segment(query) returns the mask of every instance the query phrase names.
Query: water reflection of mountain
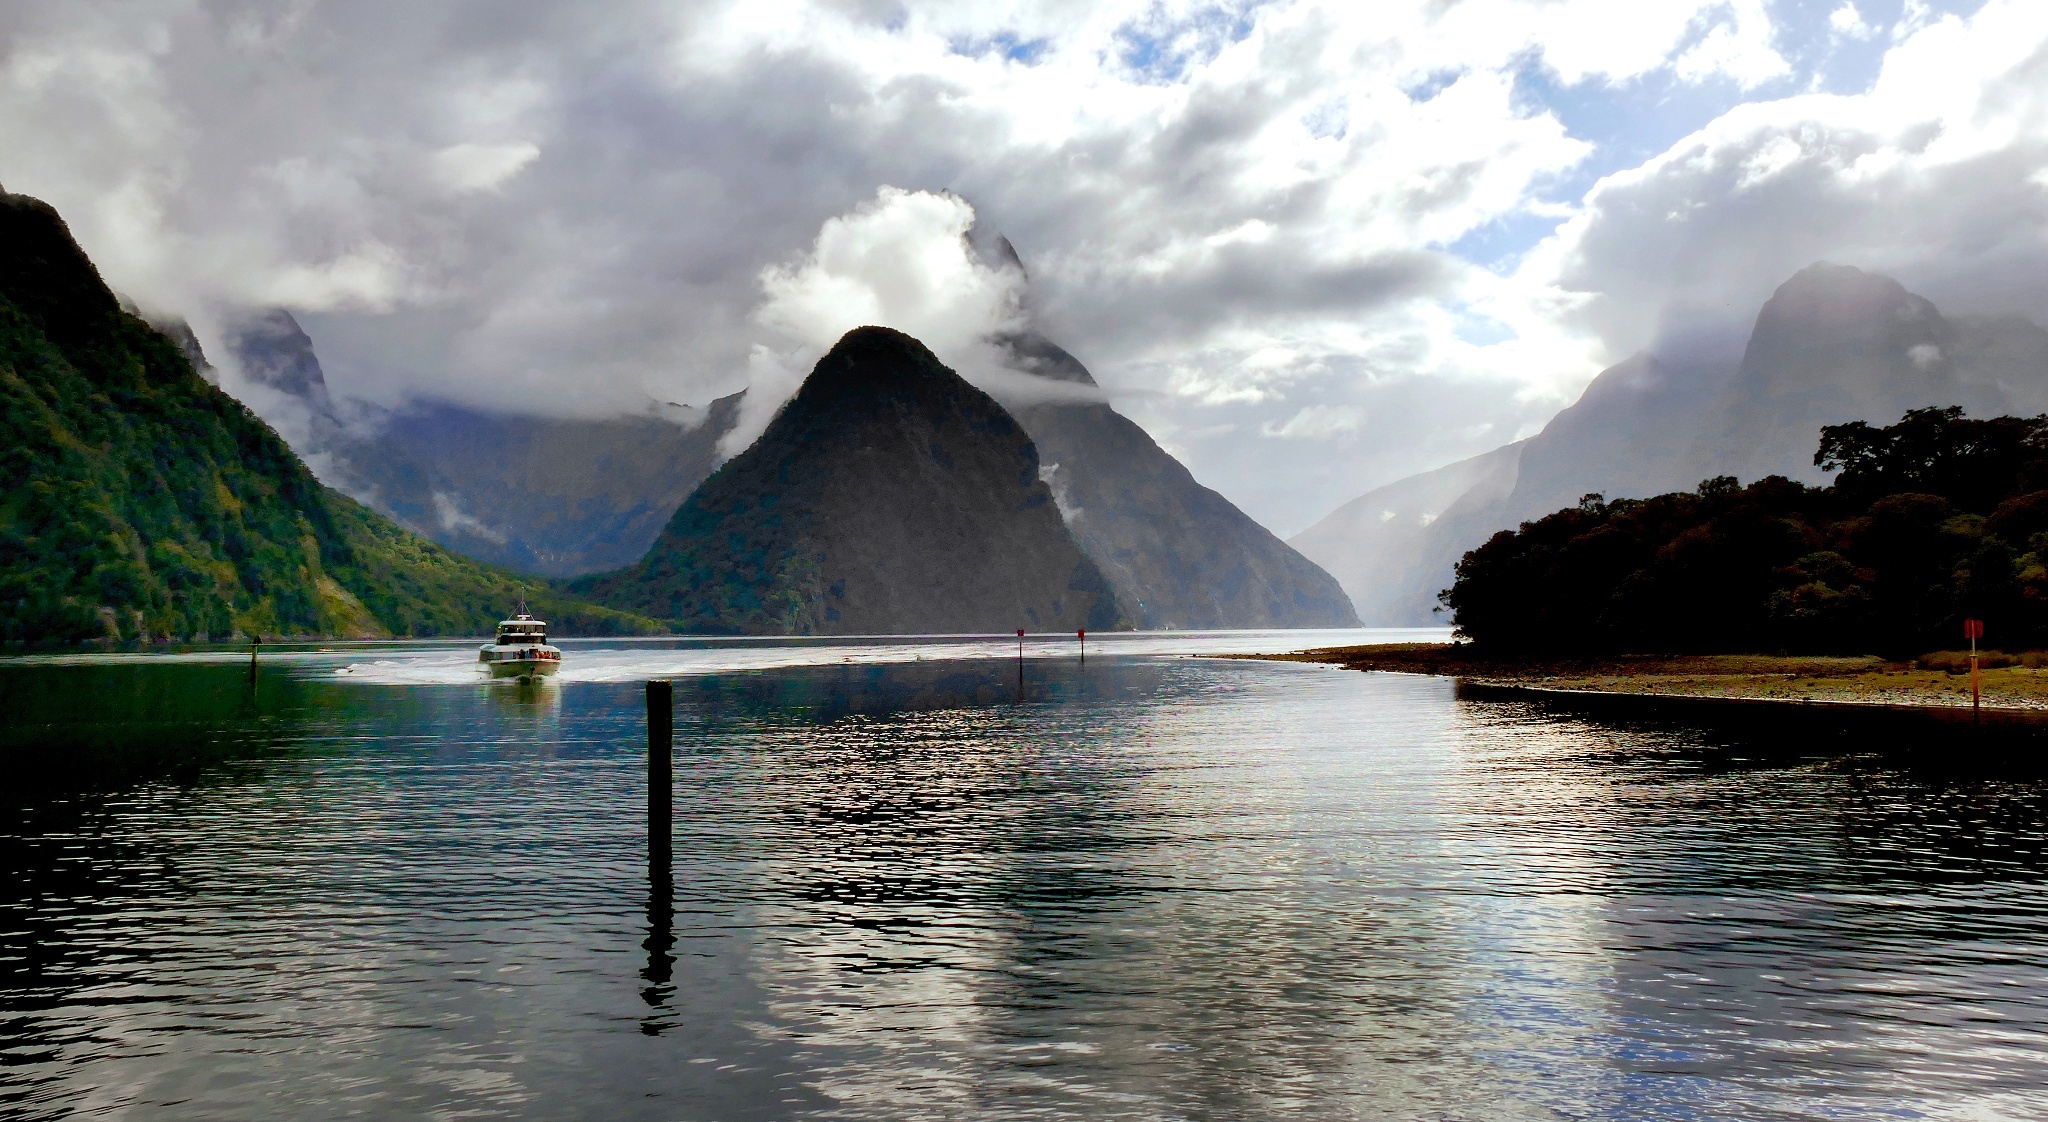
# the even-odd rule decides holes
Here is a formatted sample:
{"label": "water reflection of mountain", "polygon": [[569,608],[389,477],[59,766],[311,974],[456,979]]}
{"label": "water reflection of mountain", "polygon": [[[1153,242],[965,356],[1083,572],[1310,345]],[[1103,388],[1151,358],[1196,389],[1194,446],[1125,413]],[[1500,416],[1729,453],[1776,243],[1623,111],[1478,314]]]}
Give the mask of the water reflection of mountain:
{"label": "water reflection of mountain", "polygon": [[[817,1073],[817,1086],[860,1111],[1000,1112],[1028,1102],[1034,1109],[1083,1111],[1117,1102],[1255,1117],[1323,1086],[1350,1095],[1369,1082],[1408,1087],[1404,1064],[1448,1060],[1470,1028],[1460,1023],[1458,930],[1399,893],[1362,902],[1327,882],[1317,857],[1296,852],[1291,794],[1262,795],[1256,775],[1277,766],[1275,791],[1294,792],[1289,734],[1327,735],[1329,728],[1267,728],[1249,719],[1264,698],[1246,692],[1263,670],[1102,660],[1025,707],[929,706],[934,696],[981,697],[993,668],[862,668],[849,680],[833,669],[784,679],[773,696],[807,719],[759,723],[736,746],[720,731],[724,753],[743,752],[752,801],[775,809],[772,819],[751,819],[753,925],[773,935],[753,956],[753,975],[779,1025],[820,1047],[850,1050],[847,1061]],[[1187,752],[1190,739],[1222,737],[1234,747],[1219,754]],[[894,1054],[887,1065],[852,1060],[879,1044]]]}

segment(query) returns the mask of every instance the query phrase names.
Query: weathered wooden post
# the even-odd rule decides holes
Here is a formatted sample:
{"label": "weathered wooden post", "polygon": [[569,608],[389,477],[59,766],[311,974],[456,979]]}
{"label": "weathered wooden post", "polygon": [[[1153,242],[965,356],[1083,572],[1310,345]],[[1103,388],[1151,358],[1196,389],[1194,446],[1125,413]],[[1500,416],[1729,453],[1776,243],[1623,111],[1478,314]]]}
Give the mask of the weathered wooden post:
{"label": "weathered wooden post", "polygon": [[251,655],[249,667],[249,674],[251,685],[255,683],[257,677],[258,663],[258,654],[261,642],[260,635],[254,635],[252,639]]}
{"label": "weathered wooden post", "polygon": [[643,944],[648,959],[641,975],[647,984],[642,991],[643,1001],[655,1012],[641,1022],[640,1029],[644,1035],[659,1035],[668,1024],[661,1016],[672,993],[674,954],[672,848],[672,757],[673,693],[671,680],[648,680],[646,688],[648,735],[648,864],[647,937]]}
{"label": "weathered wooden post", "polygon": [[1079,641],[1080,659],[1085,663],[1085,638],[1086,634],[1085,629],[1078,629],[1077,636]]}
{"label": "weathered wooden post", "polygon": [[1977,649],[1977,640],[1983,636],[1983,621],[1976,619],[1966,619],[1964,625],[1965,633],[1970,642],[1972,704],[1973,708],[1973,722],[1981,719],[1980,704],[1979,669]]}
{"label": "weathered wooden post", "polygon": [[1016,704],[1021,704],[1024,692],[1024,674],[1023,651],[1025,630],[1019,627],[1016,631],[1018,643],[1017,674]]}
{"label": "weathered wooden post", "polygon": [[648,820],[650,873],[658,865],[665,870],[670,860],[672,841],[672,730],[673,718],[672,683],[668,680],[649,680],[646,689],[648,736]]}

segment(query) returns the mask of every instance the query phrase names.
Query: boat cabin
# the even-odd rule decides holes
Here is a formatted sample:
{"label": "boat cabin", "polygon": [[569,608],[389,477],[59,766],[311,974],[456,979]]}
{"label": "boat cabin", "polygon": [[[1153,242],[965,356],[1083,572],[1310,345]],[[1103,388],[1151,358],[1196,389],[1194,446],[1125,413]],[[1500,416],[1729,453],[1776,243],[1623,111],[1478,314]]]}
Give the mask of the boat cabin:
{"label": "boat cabin", "polygon": [[546,621],[535,619],[528,615],[522,614],[513,619],[503,621],[499,624],[495,642],[499,645],[515,645],[546,644],[548,640]]}

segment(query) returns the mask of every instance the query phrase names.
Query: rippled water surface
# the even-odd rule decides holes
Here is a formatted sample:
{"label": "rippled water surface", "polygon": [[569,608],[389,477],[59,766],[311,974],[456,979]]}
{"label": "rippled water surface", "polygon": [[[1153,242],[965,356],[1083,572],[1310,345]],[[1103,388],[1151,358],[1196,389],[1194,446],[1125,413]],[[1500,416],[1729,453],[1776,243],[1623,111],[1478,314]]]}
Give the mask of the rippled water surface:
{"label": "rippled water surface", "polygon": [[[2037,781],[1915,772],[1666,730],[1607,727],[1507,703],[1458,701],[1448,680],[1178,656],[1176,652],[1313,646],[1298,635],[1093,640],[1084,666],[1064,642],[1032,641],[1020,699],[1014,648],[1001,643],[571,645],[563,680],[536,689],[474,681],[462,646],[400,646],[278,654],[250,685],[246,664],[223,656],[11,660],[0,668],[16,770],[45,776],[0,801],[0,1113],[10,1117],[435,1118],[2040,1118],[2048,1114],[2048,925],[2042,789]],[[674,864],[647,865],[643,678],[676,676]],[[121,779],[89,791],[47,777],[98,752],[126,760]],[[151,770],[197,745],[214,755],[166,782]]]}

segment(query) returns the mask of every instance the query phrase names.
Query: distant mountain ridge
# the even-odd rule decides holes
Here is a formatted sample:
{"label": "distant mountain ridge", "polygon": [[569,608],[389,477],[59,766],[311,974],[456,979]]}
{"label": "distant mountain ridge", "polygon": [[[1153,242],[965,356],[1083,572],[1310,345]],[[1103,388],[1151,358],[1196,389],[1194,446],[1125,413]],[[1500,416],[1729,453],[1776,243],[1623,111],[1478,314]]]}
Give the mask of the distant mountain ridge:
{"label": "distant mountain ridge", "polygon": [[[643,558],[675,511],[718,465],[717,444],[735,424],[741,394],[720,398],[703,411],[670,410],[692,424],[652,415],[589,420],[494,414],[445,402],[423,402],[344,421],[325,384],[312,344],[288,312],[273,309],[240,318],[226,334],[244,376],[307,415],[303,448],[329,481],[417,532],[468,555],[528,572],[565,578],[629,565]],[[1122,615],[1136,626],[1160,628],[1354,627],[1357,618],[1337,581],[1195,478],[1136,425],[1104,401],[1036,397],[1005,403],[1035,443],[1069,529],[1114,587]],[[1078,360],[1034,331],[999,339],[1019,372],[1094,388],[1094,378]]]}
{"label": "distant mountain ridge", "polygon": [[267,308],[230,321],[225,340],[247,381],[283,396],[286,407],[304,412],[285,427],[301,433],[302,448],[332,484],[417,532],[474,558],[543,576],[567,577],[626,565],[642,557],[680,503],[718,465],[717,442],[733,424],[741,395],[722,397],[703,410],[672,404],[659,412],[588,420],[499,413],[429,399],[386,411],[333,400],[311,340],[287,310]]}
{"label": "distant mountain ridge", "polygon": [[2048,412],[2048,331],[2020,318],[1949,317],[1890,278],[1845,266],[1816,264],[1787,279],[1760,311],[1740,360],[1675,360],[1649,354],[1636,355],[1598,375],[1577,401],[1532,438],[1464,462],[1460,491],[1422,521],[1408,511],[1375,523],[1367,512],[1396,509],[1390,497],[1420,487],[1428,472],[1360,496],[1289,541],[1338,577],[1370,625],[1405,625],[1444,621],[1432,610],[1459,557],[1499,531],[1573,504],[1586,493],[1632,498],[1692,488],[1708,476],[1733,475],[1747,482],[1772,473],[1814,483],[1824,478],[1811,462],[1821,426],[1855,420],[1890,423],[1912,408],[1954,404],[1977,416]]}
{"label": "distant mountain ridge", "polygon": [[32,197],[0,194],[0,482],[0,637],[35,642],[221,639],[252,634],[357,636],[479,634],[524,597],[553,616],[564,633],[654,631],[651,620],[575,603],[540,584],[458,557],[405,531],[320,484],[274,430],[202,377],[182,345],[121,308],[54,209]]}
{"label": "distant mountain ridge", "polygon": [[998,403],[947,368],[916,340],[884,327],[852,330],[827,354],[753,445],[721,467],[684,502],[644,560],[626,570],[576,580],[570,587],[604,603],[668,619],[692,631],[785,634],[895,634],[1110,629],[1122,623],[1113,589],[1071,535],[1043,478],[1034,443]]}

